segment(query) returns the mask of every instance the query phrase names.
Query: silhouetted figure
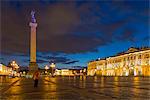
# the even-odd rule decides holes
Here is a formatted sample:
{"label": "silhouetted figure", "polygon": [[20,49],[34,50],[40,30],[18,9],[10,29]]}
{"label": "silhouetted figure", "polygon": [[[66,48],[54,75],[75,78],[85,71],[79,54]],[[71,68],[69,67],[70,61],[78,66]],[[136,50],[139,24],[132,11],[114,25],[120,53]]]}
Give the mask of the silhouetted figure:
{"label": "silhouetted figure", "polygon": [[33,74],[34,83],[34,87],[38,87],[38,81],[40,74],[38,70],[34,72],[36,73]]}

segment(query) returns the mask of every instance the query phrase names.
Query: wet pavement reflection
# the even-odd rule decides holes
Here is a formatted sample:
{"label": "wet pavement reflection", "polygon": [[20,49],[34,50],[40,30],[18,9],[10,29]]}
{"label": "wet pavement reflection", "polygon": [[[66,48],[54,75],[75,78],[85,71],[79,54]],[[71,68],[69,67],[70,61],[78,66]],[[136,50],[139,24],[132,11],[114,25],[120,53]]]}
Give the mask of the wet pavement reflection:
{"label": "wet pavement reflection", "polygon": [[17,78],[11,78],[7,76],[0,76],[0,90],[1,90],[7,87],[12,83],[19,79],[20,78],[15,77]]}
{"label": "wet pavement reflection", "polygon": [[[45,76],[47,77],[42,77],[39,81],[39,86],[36,88],[33,87],[33,80],[29,78],[20,78],[20,80],[11,86],[8,90],[3,92],[1,98],[1,99],[12,100],[16,99],[19,100],[26,100],[30,99],[35,100],[62,100],[114,100],[123,100],[121,99],[128,100],[149,100],[150,98],[150,77],[101,77],[93,76],[95,77],[79,76],[69,76],[57,77],[53,77]],[[11,83],[13,81],[9,81],[12,79],[4,79],[4,78],[0,80],[1,84],[3,84],[7,82],[7,83]],[[5,85],[1,85],[2,88]]]}

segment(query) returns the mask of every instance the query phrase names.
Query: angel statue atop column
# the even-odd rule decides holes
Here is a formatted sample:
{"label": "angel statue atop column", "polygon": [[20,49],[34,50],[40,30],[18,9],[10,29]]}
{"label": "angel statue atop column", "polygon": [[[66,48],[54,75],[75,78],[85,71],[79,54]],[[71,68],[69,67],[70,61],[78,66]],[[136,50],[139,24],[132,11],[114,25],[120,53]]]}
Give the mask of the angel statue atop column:
{"label": "angel statue atop column", "polygon": [[31,21],[34,23],[36,23],[35,15],[35,11],[31,11]]}

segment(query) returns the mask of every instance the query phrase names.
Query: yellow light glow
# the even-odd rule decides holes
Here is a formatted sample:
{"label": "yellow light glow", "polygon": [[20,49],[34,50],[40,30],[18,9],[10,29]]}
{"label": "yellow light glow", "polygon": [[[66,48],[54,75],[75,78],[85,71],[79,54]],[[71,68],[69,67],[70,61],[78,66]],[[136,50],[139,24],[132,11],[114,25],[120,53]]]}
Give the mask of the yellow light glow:
{"label": "yellow light glow", "polygon": [[[149,69],[150,71],[150,60],[146,60],[149,59],[150,59],[150,57],[144,58],[146,54],[148,55],[150,54],[150,50],[143,50],[145,51],[134,52],[127,54],[129,53],[125,54],[127,53],[117,56],[111,57],[111,58],[109,57],[104,60],[101,59],[97,61],[97,60],[89,62],[88,65],[87,71],[88,73],[86,74],[91,75],[93,75],[91,76],[96,75],[94,74],[95,72],[97,76],[98,75],[107,76],[127,76],[132,75],[136,76],[141,75],[146,76],[150,76]],[[131,58],[132,55],[133,55],[135,56]],[[94,69],[98,69],[99,70],[94,70]],[[141,56],[139,59],[139,55]],[[132,59],[133,58],[135,59]]]}
{"label": "yellow light glow", "polygon": [[55,67],[55,64],[53,63],[52,62],[50,66],[53,68]]}
{"label": "yellow light glow", "polygon": [[46,65],[45,68],[46,70],[50,68]]}

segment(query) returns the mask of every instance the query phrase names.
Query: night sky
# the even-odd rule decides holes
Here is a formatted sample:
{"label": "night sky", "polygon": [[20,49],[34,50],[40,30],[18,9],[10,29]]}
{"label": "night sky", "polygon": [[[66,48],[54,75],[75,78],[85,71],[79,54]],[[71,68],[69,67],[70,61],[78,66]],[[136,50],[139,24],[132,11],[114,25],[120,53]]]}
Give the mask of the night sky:
{"label": "night sky", "polygon": [[73,2],[64,1],[64,2],[49,0],[36,0],[32,1],[28,0],[20,1],[22,0],[1,0],[1,40],[1,44],[0,48],[1,52],[0,58],[1,62],[7,65],[10,60],[16,60],[19,65],[24,66],[28,66],[29,64],[30,30],[29,23],[31,18],[30,14],[31,10],[34,10],[38,25],[37,30],[37,62],[40,68],[44,67],[44,65],[48,65],[51,61],[55,61],[57,68],[69,68],[72,66],[87,66],[87,62],[99,58],[107,57],[126,50],[130,47],[136,47],[149,46],[150,34],[148,29],[149,19],[149,0],[113,0],[113,2],[110,0],[96,0],[94,3],[94,0]]}

